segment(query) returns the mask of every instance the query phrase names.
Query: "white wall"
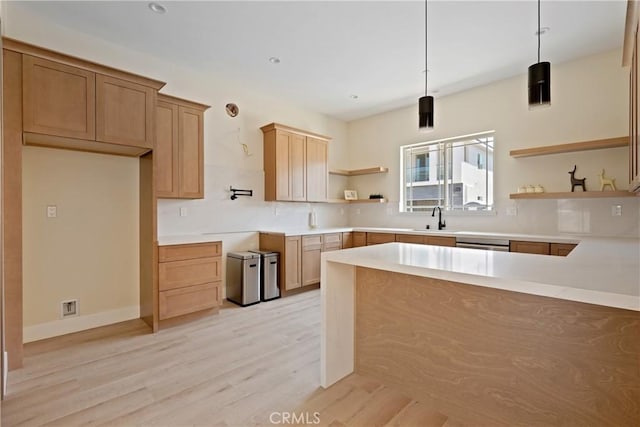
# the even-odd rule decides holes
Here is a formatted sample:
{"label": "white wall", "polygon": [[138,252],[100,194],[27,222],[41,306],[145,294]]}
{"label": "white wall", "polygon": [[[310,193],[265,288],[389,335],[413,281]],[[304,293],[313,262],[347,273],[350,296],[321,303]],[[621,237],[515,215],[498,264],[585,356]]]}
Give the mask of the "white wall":
{"label": "white wall", "polygon": [[[435,100],[435,130],[426,134],[419,132],[417,126],[417,105],[393,111],[349,123],[349,156],[352,168],[389,166],[389,175],[353,179],[350,184],[361,193],[381,192],[392,201],[387,205],[363,205],[351,210],[350,222],[357,225],[422,227],[435,224],[434,219],[424,214],[398,213],[399,187],[399,149],[401,145],[491,130],[495,130],[495,182],[494,192],[497,216],[447,215],[448,228],[462,230],[490,230],[556,234],[561,233],[574,233],[598,235],[640,235],[638,216],[640,202],[638,198],[576,200],[512,201],[508,194],[516,192],[518,186],[526,184],[542,184],[547,191],[566,191],[570,188],[568,171],[578,164],[577,177],[586,176],[589,190],[599,189],[598,173],[605,167],[608,176],[615,177],[619,189],[628,189],[628,150],[624,148],[518,159],[509,157],[509,150],[537,146],[558,144],[628,135],[628,70],[620,66],[621,52],[616,50],[561,64],[552,64],[552,106],[537,110],[528,111],[526,74]],[[613,204],[623,204],[623,216],[613,218],[610,213]],[[517,208],[517,216],[506,216],[507,208]]]}
{"label": "white wall", "polygon": [[[139,317],[139,213],[138,159],[127,157],[34,147],[23,147],[23,286],[25,342]],[[61,301],[78,298],[79,317],[61,319]],[[56,206],[57,218],[46,217],[48,205]]]}

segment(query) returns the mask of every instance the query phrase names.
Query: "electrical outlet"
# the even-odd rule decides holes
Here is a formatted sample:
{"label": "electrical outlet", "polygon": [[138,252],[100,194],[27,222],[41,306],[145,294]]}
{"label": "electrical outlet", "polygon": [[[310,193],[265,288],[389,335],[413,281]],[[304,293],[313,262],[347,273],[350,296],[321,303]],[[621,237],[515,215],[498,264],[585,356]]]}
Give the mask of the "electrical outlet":
{"label": "electrical outlet", "polygon": [[61,303],[61,318],[64,318],[72,316],[76,316],[78,313],[78,300],[76,299],[71,299],[73,300],[69,300],[63,301]]}
{"label": "electrical outlet", "polygon": [[361,209],[359,208],[357,209],[356,210],[356,214],[359,215],[360,215],[361,211]]}
{"label": "electrical outlet", "polygon": [[180,217],[186,217],[187,215],[187,208],[185,207],[180,207],[179,212]]}
{"label": "electrical outlet", "polygon": [[506,211],[506,215],[509,216],[517,216],[517,207],[513,206],[509,206],[511,207],[507,207]]}
{"label": "electrical outlet", "polygon": [[56,218],[57,216],[57,206],[53,205],[48,205],[47,208],[47,217],[50,218]]}
{"label": "electrical outlet", "polygon": [[393,215],[393,211],[392,207],[388,206],[387,206],[386,210],[386,214],[389,215]]}
{"label": "electrical outlet", "polygon": [[611,215],[614,216],[622,216],[622,205],[612,205],[611,210]]}
{"label": "electrical outlet", "polygon": [[344,216],[345,212],[344,208],[341,208],[340,211],[340,215],[343,216]]}

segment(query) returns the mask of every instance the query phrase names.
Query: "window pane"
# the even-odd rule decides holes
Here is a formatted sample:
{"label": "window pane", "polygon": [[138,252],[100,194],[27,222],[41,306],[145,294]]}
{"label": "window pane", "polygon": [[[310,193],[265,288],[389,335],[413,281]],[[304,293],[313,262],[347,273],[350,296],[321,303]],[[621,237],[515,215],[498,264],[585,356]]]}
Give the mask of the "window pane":
{"label": "window pane", "polygon": [[448,209],[473,211],[493,209],[493,134],[485,134],[481,136],[447,140],[437,143],[419,144],[402,148],[403,157],[402,210],[409,212],[429,211],[432,207],[442,206]]}

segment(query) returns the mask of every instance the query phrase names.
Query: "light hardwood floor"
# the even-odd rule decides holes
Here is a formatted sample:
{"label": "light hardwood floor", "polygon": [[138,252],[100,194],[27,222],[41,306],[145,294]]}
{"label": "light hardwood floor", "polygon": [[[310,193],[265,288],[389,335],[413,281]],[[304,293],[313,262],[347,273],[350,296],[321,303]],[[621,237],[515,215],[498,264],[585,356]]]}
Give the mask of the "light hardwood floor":
{"label": "light hardwood floor", "polygon": [[[7,399],[2,404],[2,426],[77,425],[237,426],[272,425],[269,418],[273,412],[286,411],[298,414],[308,413],[307,420],[314,421],[313,412],[320,412],[320,426],[458,426],[445,416],[421,405],[410,398],[369,378],[353,375],[326,390],[319,388],[320,324],[320,300],[319,289],[286,298],[241,309],[226,302],[219,314],[150,334],[144,322],[137,320],[25,345],[25,367],[10,373]],[[282,415],[276,413],[271,420],[282,423]]]}

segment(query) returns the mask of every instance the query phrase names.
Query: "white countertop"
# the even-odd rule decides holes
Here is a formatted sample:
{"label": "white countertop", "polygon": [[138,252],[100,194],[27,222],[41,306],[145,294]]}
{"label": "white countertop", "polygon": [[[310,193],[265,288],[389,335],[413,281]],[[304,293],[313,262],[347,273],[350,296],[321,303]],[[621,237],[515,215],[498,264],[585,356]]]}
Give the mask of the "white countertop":
{"label": "white countertop", "polygon": [[462,231],[443,230],[441,231],[436,230],[401,228],[357,227],[328,227],[330,228],[278,229],[265,229],[259,230],[228,233],[207,233],[186,235],[166,236],[160,236],[158,239],[160,246],[168,245],[198,243],[202,243],[220,240],[221,235],[229,234],[258,232],[288,236],[308,235],[358,231],[367,232],[446,236],[455,237],[487,237],[502,238],[512,240],[540,241],[544,242],[565,243],[579,243],[582,239],[570,236],[558,236],[532,235],[517,233],[505,233]]}
{"label": "white countertop", "polygon": [[[640,311],[640,240],[620,238],[582,238],[579,245],[566,257],[490,251],[472,249],[398,243],[391,243],[323,253],[323,261],[327,261],[440,279],[481,286]],[[522,235],[527,241],[538,236]],[[497,235],[492,233],[486,233],[487,237]]]}

